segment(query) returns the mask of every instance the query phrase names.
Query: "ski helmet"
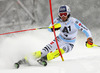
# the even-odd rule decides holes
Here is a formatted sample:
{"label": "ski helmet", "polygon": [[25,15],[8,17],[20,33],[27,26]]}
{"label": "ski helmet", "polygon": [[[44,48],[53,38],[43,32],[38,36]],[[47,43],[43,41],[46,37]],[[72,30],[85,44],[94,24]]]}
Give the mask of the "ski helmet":
{"label": "ski helmet", "polygon": [[70,15],[71,12],[69,6],[65,5],[61,5],[58,10],[58,16],[60,16],[60,13],[67,13],[67,16]]}

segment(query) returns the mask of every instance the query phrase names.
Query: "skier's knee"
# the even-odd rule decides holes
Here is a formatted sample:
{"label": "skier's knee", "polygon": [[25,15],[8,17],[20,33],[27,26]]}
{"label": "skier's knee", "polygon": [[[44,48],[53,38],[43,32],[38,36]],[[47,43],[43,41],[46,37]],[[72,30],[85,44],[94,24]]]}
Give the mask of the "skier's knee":
{"label": "skier's knee", "polygon": [[66,53],[67,53],[73,49],[74,45],[72,44],[70,44],[70,45],[62,47],[62,48],[65,52]]}

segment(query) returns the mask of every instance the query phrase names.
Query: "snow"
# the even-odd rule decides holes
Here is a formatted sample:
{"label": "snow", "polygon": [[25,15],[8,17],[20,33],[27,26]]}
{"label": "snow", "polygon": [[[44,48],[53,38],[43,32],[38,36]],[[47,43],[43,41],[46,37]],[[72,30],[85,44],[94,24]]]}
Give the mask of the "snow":
{"label": "snow", "polygon": [[[100,73],[100,69],[99,71],[100,65],[100,49],[99,47],[87,48],[84,46],[85,38],[86,40],[85,36],[85,34],[83,38],[77,37],[77,42],[76,40],[75,46],[72,51],[68,53],[63,55],[64,59],[63,63],[60,57],[59,57],[51,61],[49,61],[47,66],[45,67],[37,65],[38,66],[22,66],[18,69],[15,69],[13,65],[16,62],[21,59],[26,55],[31,53],[32,52],[39,50],[40,50],[47,44],[52,41],[54,37],[53,33],[49,32],[46,30],[37,30],[35,31],[30,31],[14,35],[15,36],[6,37],[2,39],[1,38],[0,51],[0,73],[52,73],[50,72],[55,73]],[[59,33],[58,31],[57,34]]]}

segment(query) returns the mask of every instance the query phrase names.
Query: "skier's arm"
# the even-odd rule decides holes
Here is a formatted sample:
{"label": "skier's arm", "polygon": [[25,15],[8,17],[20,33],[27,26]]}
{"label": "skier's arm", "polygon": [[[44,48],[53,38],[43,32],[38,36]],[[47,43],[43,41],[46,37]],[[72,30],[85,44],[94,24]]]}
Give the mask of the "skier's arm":
{"label": "skier's arm", "polygon": [[86,45],[88,48],[89,45],[93,45],[93,41],[91,33],[89,29],[83,24],[79,21],[76,21],[75,24],[76,28],[80,30],[84,33],[85,33],[85,34],[87,38]]}
{"label": "skier's arm", "polygon": [[[55,31],[60,29],[61,28],[61,24],[58,23],[60,22],[56,17],[54,20],[54,25]],[[53,29],[52,22],[49,26],[48,31],[53,32]]]}
{"label": "skier's arm", "polygon": [[90,30],[83,24],[79,21],[76,21],[75,23],[75,27],[80,30],[84,33],[85,33],[85,34],[87,38],[92,37]]}

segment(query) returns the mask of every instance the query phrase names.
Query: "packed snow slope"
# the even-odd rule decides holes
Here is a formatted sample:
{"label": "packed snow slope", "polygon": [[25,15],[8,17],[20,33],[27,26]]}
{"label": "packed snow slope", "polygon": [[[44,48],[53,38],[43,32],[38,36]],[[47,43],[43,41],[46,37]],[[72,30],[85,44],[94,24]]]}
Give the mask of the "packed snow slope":
{"label": "packed snow slope", "polygon": [[[87,48],[85,46],[85,42],[86,38],[84,34],[80,34],[80,31],[77,37],[77,40],[74,47],[72,51],[63,55],[64,59],[64,61],[63,63],[60,57],[59,57],[47,63],[49,64],[45,67],[37,65],[38,66],[21,66],[19,69],[15,69],[13,65],[14,65],[14,63],[21,59],[26,55],[31,53],[32,52],[40,50],[47,44],[51,42],[54,38],[54,37],[53,33],[46,31],[48,30],[42,30],[42,29],[40,30],[30,31],[22,33],[17,34],[13,34],[13,36],[8,36],[10,37],[3,36],[0,40],[1,41],[0,44],[0,73],[23,73],[21,72],[30,73],[61,73],[100,73],[100,49],[99,47]],[[59,32],[59,30],[57,33],[58,36]]]}

